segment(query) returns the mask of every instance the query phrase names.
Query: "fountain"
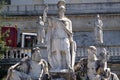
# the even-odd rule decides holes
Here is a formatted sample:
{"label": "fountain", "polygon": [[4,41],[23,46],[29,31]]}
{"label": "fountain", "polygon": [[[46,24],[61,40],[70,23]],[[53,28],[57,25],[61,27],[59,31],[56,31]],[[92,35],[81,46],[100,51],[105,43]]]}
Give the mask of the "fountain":
{"label": "fountain", "polygon": [[[40,15],[39,20],[39,26],[42,26],[42,30],[38,29],[37,42],[38,40],[37,45],[35,49],[34,48],[35,52],[33,52],[32,58],[28,57],[27,57],[16,64],[10,67],[8,71],[7,79],[5,80],[119,80],[116,74],[110,71],[110,68],[107,67],[108,52],[107,51],[105,48],[97,48],[97,45],[102,45],[103,43],[103,32],[102,27],[103,25],[102,20],[101,20],[99,15],[97,15],[97,21],[94,23],[96,24],[94,29],[95,35],[95,39],[96,45],[94,46],[89,46],[88,49],[88,56],[89,57],[85,58],[80,59],[75,65],[76,49],[76,43],[73,39],[72,24],[71,20],[65,16],[66,6],[65,2],[64,0],[60,0],[57,4],[58,12],[58,17],[47,17],[48,6],[46,4],[45,10],[44,8],[43,19]],[[46,36],[46,42],[48,57],[48,61],[41,59],[40,48],[39,50],[40,46],[39,45],[43,44],[45,42],[44,40]],[[47,22],[47,33],[45,37],[45,34],[44,27]]]}

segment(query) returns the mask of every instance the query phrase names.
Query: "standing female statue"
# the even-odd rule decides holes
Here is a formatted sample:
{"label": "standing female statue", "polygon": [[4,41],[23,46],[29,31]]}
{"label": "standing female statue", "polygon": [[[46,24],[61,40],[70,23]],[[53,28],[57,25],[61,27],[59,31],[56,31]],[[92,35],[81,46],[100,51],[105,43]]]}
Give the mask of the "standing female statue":
{"label": "standing female statue", "polygon": [[99,13],[97,16],[97,20],[95,22],[95,28],[94,29],[96,42],[99,43],[103,43],[103,31],[102,26],[103,28],[103,23],[101,19],[100,18]]}
{"label": "standing female statue", "polygon": [[42,20],[42,17],[40,15],[39,18],[38,23],[39,23],[38,27],[37,31],[38,29],[37,34],[37,43],[38,45],[42,43],[44,43],[45,36],[44,23]]}
{"label": "standing female statue", "polygon": [[[75,47],[76,49],[75,43],[72,38],[73,38],[72,29],[72,24],[71,20],[66,17],[65,14],[66,9],[65,6],[65,1],[61,0],[63,1],[59,1],[57,5],[58,11],[58,16],[57,18],[53,17],[48,19],[48,25],[49,25],[47,33],[47,42],[48,56],[49,62],[51,66],[52,69],[58,69],[56,70],[65,69],[69,69],[67,68],[73,69],[75,57]],[[74,57],[73,55],[74,53]]]}

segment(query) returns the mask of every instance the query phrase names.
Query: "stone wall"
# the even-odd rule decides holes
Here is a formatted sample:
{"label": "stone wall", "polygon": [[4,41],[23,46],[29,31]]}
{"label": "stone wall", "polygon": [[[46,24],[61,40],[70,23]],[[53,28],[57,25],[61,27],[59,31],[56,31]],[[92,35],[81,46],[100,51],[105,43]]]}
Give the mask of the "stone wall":
{"label": "stone wall", "polygon": [[[47,4],[45,3],[50,4],[55,4],[60,0],[11,0],[11,4],[14,5],[19,5],[30,4],[28,5],[33,4],[40,4],[44,3]],[[120,0],[65,0],[67,4],[68,3],[100,3],[113,2],[120,2]]]}
{"label": "stone wall", "polygon": [[25,16],[17,17],[19,16],[15,16],[13,17],[5,17],[1,19],[0,24],[2,26],[13,26],[17,25],[17,29],[18,27],[21,31],[22,32],[36,32],[38,24],[37,23],[38,17],[34,16]]}
{"label": "stone wall", "polygon": [[[78,31],[74,32],[74,39],[77,43],[78,46],[85,46],[94,45],[95,43],[95,36],[93,31]],[[119,38],[120,34],[120,30],[105,30],[103,33],[103,40],[105,45],[120,45],[120,41],[119,43],[120,37]]]}
{"label": "stone wall", "polygon": [[11,0],[11,4],[13,5],[17,5],[20,4],[18,5],[28,4],[32,4],[32,0]]}
{"label": "stone wall", "polygon": [[[73,31],[91,31],[95,26],[94,22],[95,24],[96,14],[92,14],[94,15],[77,15],[67,16],[72,20],[73,26]],[[106,30],[120,30],[120,14],[100,14],[101,19],[103,22],[103,29]]]}
{"label": "stone wall", "polygon": [[[71,19],[73,27],[73,31],[92,31],[95,26],[95,24],[96,14],[91,14],[93,15],[87,14],[89,15],[66,15],[67,17]],[[17,24],[19,28],[24,28],[28,27],[30,29],[33,27],[37,26],[36,23],[37,25],[38,16],[13,16],[9,17],[3,17],[0,22],[2,26],[3,25],[13,25]],[[106,30],[120,30],[120,14],[101,14],[100,17],[101,15],[101,19],[103,22],[103,29]]]}
{"label": "stone wall", "polygon": [[[111,2],[120,2],[120,0],[65,0],[67,4],[68,3],[98,3]],[[52,4],[54,4],[58,2],[60,0],[51,0],[53,1],[49,0],[45,0],[45,3]]]}
{"label": "stone wall", "polygon": [[[78,45],[80,46],[84,46],[93,45],[94,43],[94,34],[93,29],[95,26],[94,21],[95,23],[96,14],[92,15],[67,15],[68,18],[70,18],[73,24],[73,26],[74,38]],[[120,15],[118,14],[101,14],[101,16],[103,23],[103,33],[104,31],[103,35],[104,39],[102,40],[104,40],[104,44],[109,45],[120,45],[120,36],[119,38],[120,34]],[[23,16],[19,17],[15,16],[16,17],[6,17],[3,19],[2,19],[0,23],[3,25],[8,26],[12,26],[17,25],[17,26],[21,31],[22,32],[36,32],[37,30],[38,25],[37,20],[38,20],[38,16]]]}
{"label": "stone wall", "polygon": [[44,0],[11,0],[11,5],[23,5],[28,4],[26,5],[37,4],[43,4]]}

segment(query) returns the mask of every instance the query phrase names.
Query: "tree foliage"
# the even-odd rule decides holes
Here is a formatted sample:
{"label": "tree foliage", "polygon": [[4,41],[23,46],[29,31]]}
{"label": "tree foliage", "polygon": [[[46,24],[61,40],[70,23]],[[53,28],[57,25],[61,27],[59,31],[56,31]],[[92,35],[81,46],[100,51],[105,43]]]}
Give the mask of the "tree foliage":
{"label": "tree foliage", "polygon": [[3,7],[5,4],[5,0],[0,0],[0,18],[1,16],[1,12],[3,11],[1,11]]}
{"label": "tree foliage", "polygon": [[8,51],[8,47],[6,45],[5,38],[9,36],[8,31],[4,32],[6,33],[0,35],[0,54],[4,54],[6,51],[7,49]]}
{"label": "tree foliage", "polygon": [[[8,35],[8,32],[6,32],[3,34],[1,34],[1,25],[0,28],[0,58],[1,60],[1,55],[3,55],[6,51],[8,48],[6,45],[5,39]],[[6,4],[5,0],[0,0],[0,18],[2,15],[1,14],[1,10],[4,6]]]}

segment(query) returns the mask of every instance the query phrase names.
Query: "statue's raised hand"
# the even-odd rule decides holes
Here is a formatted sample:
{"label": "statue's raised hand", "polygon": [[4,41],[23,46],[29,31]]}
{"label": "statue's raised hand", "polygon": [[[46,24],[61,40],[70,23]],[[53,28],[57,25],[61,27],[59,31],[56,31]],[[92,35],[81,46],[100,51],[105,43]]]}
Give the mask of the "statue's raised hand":
{"label": "statue's raised hand", "polygon": [[43,13],[43,22],[46,22],[47,15],[48,9],[48,5],[45,5],[45,7]]}

